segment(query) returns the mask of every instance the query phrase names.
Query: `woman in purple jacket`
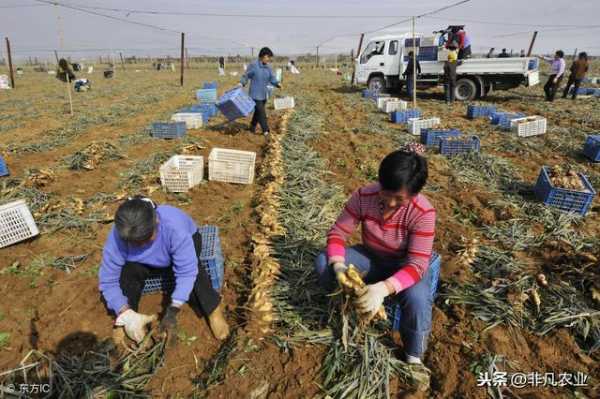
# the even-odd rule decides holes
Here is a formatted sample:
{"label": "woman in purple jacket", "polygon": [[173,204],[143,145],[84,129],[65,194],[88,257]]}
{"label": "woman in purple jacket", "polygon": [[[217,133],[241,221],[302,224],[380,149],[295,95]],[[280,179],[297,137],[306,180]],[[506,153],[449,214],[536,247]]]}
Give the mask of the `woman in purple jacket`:
{"label": "woman in purple jacket", "polygon": [[115,224],[110,232],[103,250],[103,256],[99,274],[99,287],[108,307],[116,316],[115,327],[123,327],[127,336],[138,343],[142,341],[146,333],[146,325],[156,319],[155,315],[138,314],[138,307],[144,285],[145,279],[158,276],[167,276],[174,277],[175,287],[171,294],[171,302],[160,323],[161,332],[173,333],[176,327],[176,317],[182,305],[188,301],[194,309],[207,317],[211,330],[217,339],[225,339],[229,334],[229,328],[223,314],[219,293],[213,289],[208,274],[199,264],[198,258],[201,250],[201,237],[195,222],[185,213],[177,208],[166,205],[156,206],[150,199],[138,196],[129,199],[119,206],[115,216]]}

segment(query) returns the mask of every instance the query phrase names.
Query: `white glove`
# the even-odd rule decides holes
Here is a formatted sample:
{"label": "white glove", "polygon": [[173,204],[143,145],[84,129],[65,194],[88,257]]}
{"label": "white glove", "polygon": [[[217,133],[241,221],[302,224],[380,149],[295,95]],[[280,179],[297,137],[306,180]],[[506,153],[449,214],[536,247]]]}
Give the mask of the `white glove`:
{"label": "white glove", "polygon": [[146,325],[157,319],[157,315],[147,315],[135,312],[131,309],[127,309],[117,317],[115,324],[117,326],[123,326],[128,337],[139,344],[144,338],[146,334]]}
{"label": "white glove", "polygon": [[339,284],[341,284],[340,279],[340,275],[345,273],[348,269],[348,267],[342,262],[334,262],[332,266],[337,279]]}
{"label": "white glove", "polygon": [[375,284],[371,284],[366,286],[366,291],[355,301],[358,307],[359,313],[368,313],[372,316],[374,316],[382,305],[385,297],[387,297],[390,293],[388,288],[384,281],[382,281]]}

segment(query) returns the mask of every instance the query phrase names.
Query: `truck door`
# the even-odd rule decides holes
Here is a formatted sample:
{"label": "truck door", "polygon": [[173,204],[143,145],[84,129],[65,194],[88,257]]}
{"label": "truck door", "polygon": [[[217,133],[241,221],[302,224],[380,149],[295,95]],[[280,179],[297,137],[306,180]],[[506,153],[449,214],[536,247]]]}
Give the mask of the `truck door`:
{"label": "truck door", "polygon": [[373,72],[379,72],[384,73],[386,56],[385,55],[385,40],[375,41],[370,42],[362,53],[360,59],[360,64],[358,80],[361,81],[366,81]]}
{"label": "truck door", "polygon": [[400,74],[401,62],[399,44],[399,40],[390,40],[388,44],[387,56],[385,62],[385,66],[384,75],[388,76],[392,75],[396,76]]}

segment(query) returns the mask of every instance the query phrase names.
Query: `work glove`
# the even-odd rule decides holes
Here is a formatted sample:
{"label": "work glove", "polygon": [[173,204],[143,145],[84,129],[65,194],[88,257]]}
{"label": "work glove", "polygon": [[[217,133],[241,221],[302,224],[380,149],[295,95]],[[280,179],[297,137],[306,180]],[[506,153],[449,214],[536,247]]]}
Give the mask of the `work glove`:
{"label": "work glove", "polygon": [[159,325],[159,332],[167,334],[168,341],[171,346],[175,344],[176,342],[177,315],[181,309],[175,306],[169,306]]}
{"label": "work glove", "polygon": [[384,299],[391,293],[384,281],[373,284],[367,285],[365,290],[361,296],[355,300],[358,308],[358,312],[364,314],[369,314],[369,318],[375,316],[383,304]]}
{"label": "work glove", "polygon": [[115,326],[123,326],[128,337],[139,344],[144,338],[146,334],[146,325],[156,320],[158,316],[154,315],[147,315],[135,312],[131,309],[127,309],[116,318]]}
{"label": "work glove", "polygon": [[337,279],[341,286],[342,285],[340,281],[340,275],[345,273],[348,269],[348,267],[342,262],[334,262],[332,266]]}

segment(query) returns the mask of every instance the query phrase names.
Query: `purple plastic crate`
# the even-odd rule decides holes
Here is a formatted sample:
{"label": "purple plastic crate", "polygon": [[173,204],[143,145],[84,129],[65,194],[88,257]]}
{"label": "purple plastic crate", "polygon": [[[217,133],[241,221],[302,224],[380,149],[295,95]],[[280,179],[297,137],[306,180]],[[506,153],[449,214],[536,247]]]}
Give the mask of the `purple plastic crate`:
{"label": "purple plastic crate", "polygon": [[3,157],[0,156],[0,177],[9,175],[9,171],[6,163]]}
{"label": "purple plastic crate", "polygon": [[425,129],[421,129],[421,134],[420,139],[421,143],[429,147],[434,146],[439,146],[440,139],[443,137],[456,137],[461,135],[461,131],[457,129],[439,129],[427,128]]}
{"label": "purple plastic crate", "polygon": [[247,116],[254,110],[255,102],[240,88],[236,88],[225,93],[218,101],[217,106],[223,115],[230,121]]}
{"label": "purple plastic crate", "polygon": [[176,138],[180,138],[184,136],[186,132],[186,122],[156,122],[152,124],[151,131],[152,136],[156,138],[172,139]]}
{"label": "purple plastic crate", "polygon": [[480,152],[480,139],[476,136],[461,136],[460,139],[456,140],[451,137],[444,137],[440,139],[439,146],[439,150],[440,154],[450,157],[460,154],[472,152]]}
{"label": "purple plastic crate", "polygon": [[554,207],[564,211],[578,213],[582,216],[589,210],[596,192],[586,176],[582,174],[578,174],[582,181],[588,192],[553,187],[549,177],[547,166],[543,166],[538,177],[534,190],[536,197],[546,205]]}
{"label": "purple plastic crate", "polygon": [[399,111],[397,111],[390,113],[390,119],[392,123],[398,123],[396,124],[404,123],[408,123],[409,118],[417,118],[421,117],[421,113],[420,109],[412,108],[414,109],[410,109]]}
{"label": "purple plastic crate", "polygon": [[[591,135],[588,136],[584,145],[583,152],[585,156],[594,162],[600,162],[600,135]],[[0,176],[1,174],[1,164],[0,166]]]}

